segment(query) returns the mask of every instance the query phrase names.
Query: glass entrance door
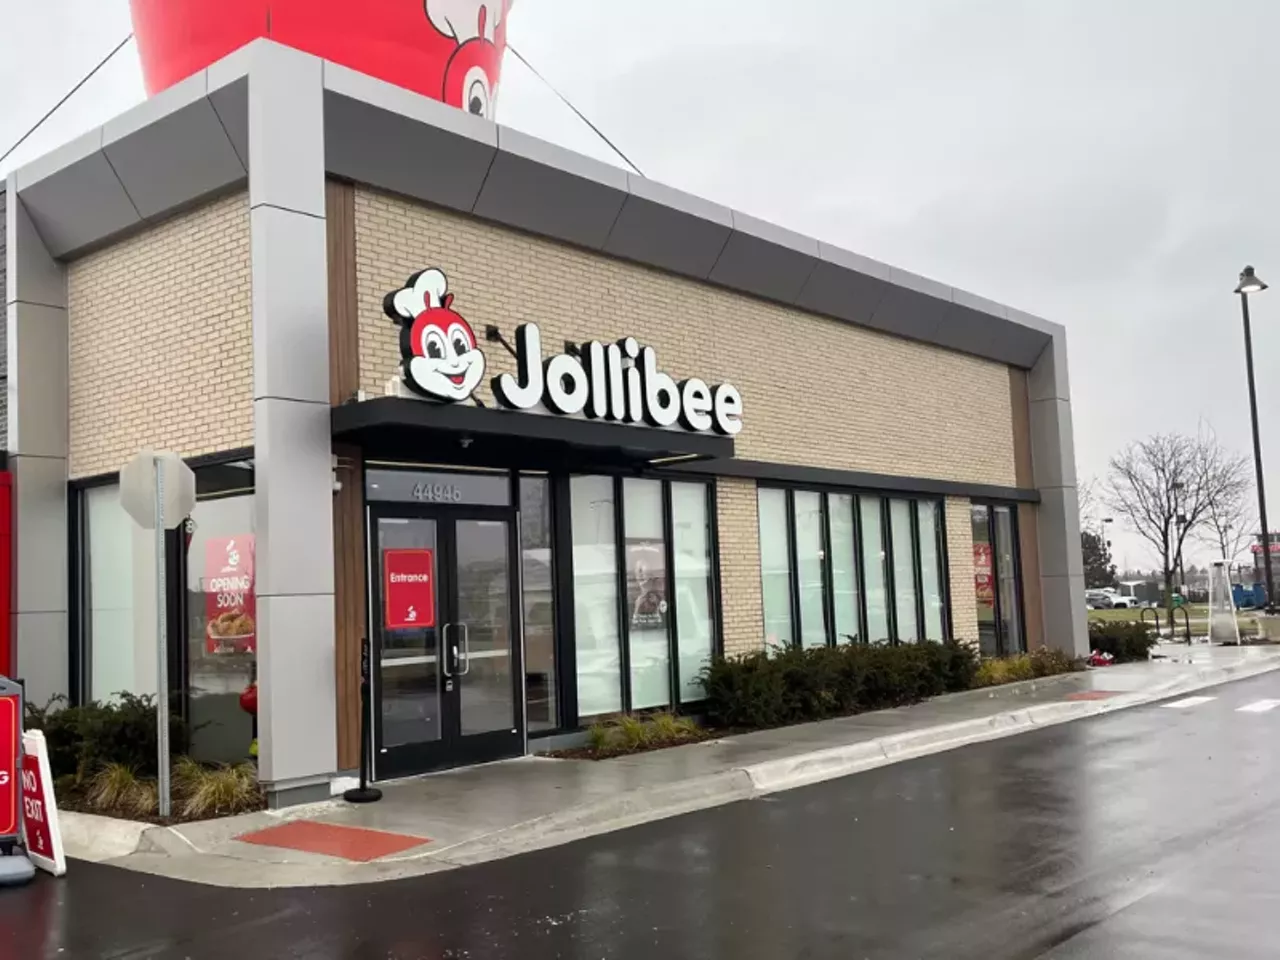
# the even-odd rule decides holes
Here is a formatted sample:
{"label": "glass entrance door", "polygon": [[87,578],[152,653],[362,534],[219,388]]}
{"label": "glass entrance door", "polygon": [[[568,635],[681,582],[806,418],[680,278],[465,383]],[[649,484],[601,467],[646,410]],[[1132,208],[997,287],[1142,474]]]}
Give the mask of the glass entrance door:
{"label": "glass entrance door", "polygon": [[374,774],[379,780],[521,754],[524,748],[519,663],[519,619],[511,599],[517,594],[511,561],[513,525],[508,517],[475,508],[388,508],[370,509],[370,583],[373,678]]}

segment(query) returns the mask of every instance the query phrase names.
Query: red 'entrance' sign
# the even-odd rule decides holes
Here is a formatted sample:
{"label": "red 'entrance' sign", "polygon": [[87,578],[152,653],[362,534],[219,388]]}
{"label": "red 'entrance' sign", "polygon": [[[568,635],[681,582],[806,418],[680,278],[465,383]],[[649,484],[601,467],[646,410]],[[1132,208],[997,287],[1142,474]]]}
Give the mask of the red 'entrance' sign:
{"label": "red 'entrance' sign", "polygon": [[429,549],[391,549],[383,551],[384,591],[384,623],[387,630],[426,628],[434,627],[434,551]]}
{"label": "red 'entrance' sign", "polygon": [[20,750],[21,725],[19,711],[19,698],[15,695],[0,696],[0,838],[10,838],[19,834],[18,818],[19,778],[18,761]]}

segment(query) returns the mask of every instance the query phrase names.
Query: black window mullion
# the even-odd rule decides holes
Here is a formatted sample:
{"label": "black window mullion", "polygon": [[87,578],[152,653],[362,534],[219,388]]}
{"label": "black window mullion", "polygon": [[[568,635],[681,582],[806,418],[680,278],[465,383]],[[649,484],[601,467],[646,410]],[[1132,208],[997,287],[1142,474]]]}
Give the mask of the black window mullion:
{"label": "black window mullion", "polygon": [[954,640],[954,622],[952,606],[953,593],[951,587],[947,529],[946,501],[937,501],[935,531],[937,555],[940,567],[939,574],[943,605],[943,635],[945,640]]}
{"label": "black window mullion", "polygon": [[794,491],[787,489],[785,495],[790,595],[791,631],[791,645],[802,647],[799,592],[800,586],[799,581],[798,558],[794,501]]}
{"label": "black window mullion", "polygon": [[881,538],[884,555],[884,570],[886,586],[886,610],[891,642],[895,646],[900,643],[898,629],[897,617],[895,564],[894,559],[890,497],[880,497],[879,502],[881,517]]}
{"label": "black window mullion", "polygon": [[666,618],[669,659],[669,706],[673,708],[679,704],[681,684],[679,673],[677,604],[678,600],[675,576],[674,523],[671,482],[663,479],[660,483],[661,489],[662,526],[664,539],[665,591],[667,605]]}
{"label": "black window mullion", "polygon": [[713,634],[713,655],[724,656],[723,606],[721,591],[721,567],[718,528],[717,497],[717,480],[711,479],[704,486],[707,508],[711,579],[710,588],[712,592],[710,608],[714,617]]}
{"label": "black window mullion", "polygon": [[991,568],[994,624],[997,656],[1006,655],[1000,592],[1000,563],[998,543],[996,532],[997,527],[995,505],[987,504],[987,533],[991,559]]}
{"label": "black window mullion", "polygon": [[1025,603],[1023,587],[1021,556],[1021,542],[1019,525],[1020,519],[1017,505],[1009,504],[1011,544],[1011,551],[1013,567],[1014,601],[1017,608],[1019,623],[1019,636],[1023,651],[1029,651]]}
{"label": "black window mullion", "polygon": [[837,645],[841,640],[836,633],[834,595],[834,583],[831,528],[830,524],[829,493],[819,493],[821,526],[822,574],[823,596],[823,613],[827,646]]}
{"label": "black window mullion", "polygon": [[916,588],[915,594],[916,598],[917,633],[919,640],[929,640],[926,622],[925,611],[924,583],[922,573],[922,552],[920,544],[920,529],[919,524],[918,501],[912,500],[909,505],[911,528],[911,538],[913,553],[913,565]]}
{"label": "black window mullion", "polygon": [[[68,496],[68,543],[71,561],[69,565],[69,635],[72,639],[69,650],[69,678],[70,706],[78,706],[91,700],[91,652],[87,595],[90,542],[89,543],[84,489],[72,487]],[[17,675],[16,636],[11,644],[12,668]]]}
{"label": "black window mullion", "polygon": [[620,662],[622,705],[622,712],[631,712],[631,678],[629,626],[630,619],[627,601],[625,524],[624,519],[624,494],[623,479],[615,475],[613,479],[614,489],[615,556],[617,594],[617,609],[620,643]]}
{"label": "black window mullion", "polygon": [[579,725],[576,662],[576,626],[573,571],[572,567],[573,549],[572,511],[570,477],[549,475],[551,503],[552,605],[555,642],[555,678],[559,727],[575,730]]}

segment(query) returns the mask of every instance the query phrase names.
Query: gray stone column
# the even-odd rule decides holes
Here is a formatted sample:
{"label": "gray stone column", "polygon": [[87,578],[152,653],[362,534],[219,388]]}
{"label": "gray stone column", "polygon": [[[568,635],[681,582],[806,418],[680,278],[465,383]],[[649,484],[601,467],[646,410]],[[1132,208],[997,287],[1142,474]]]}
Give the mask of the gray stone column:
{"label": "gray stone column", "polygon": [[17,676],[26,682],[28,699],[40,705],[53,695],[69,693],[67,502],[69,428],[67,287],[64,267],[50,256],[17,194],[14,175],[7,182],[6,221],[7,450],[14,481],[15,511],[15,580],[13,635],[17,653]]}
{"label": "gray stone column", "polygon": [[327,797],[329,776],[336,770],[335,642],[332,513],[332,466],[329,419],[327,285],[322,64],[319,59],[278,46],[259,44],[253,48],[249,87],[249,155],[254,373],[256,574],[257,580],[260,771],[275,806]]}
{"label": "gray stone column", "polygon": [[1079,508],[1068,373],[1065,329],[1053,324],[1051,339],[1029,374],[1030,429],[1034,483],[1042,498],[1037,510],[1037,529],[1040,558],[1040,580],[1046,645],[1080,656],[1088,653],[1087,613],[1084,594],[1084,573],[1080,537]]}

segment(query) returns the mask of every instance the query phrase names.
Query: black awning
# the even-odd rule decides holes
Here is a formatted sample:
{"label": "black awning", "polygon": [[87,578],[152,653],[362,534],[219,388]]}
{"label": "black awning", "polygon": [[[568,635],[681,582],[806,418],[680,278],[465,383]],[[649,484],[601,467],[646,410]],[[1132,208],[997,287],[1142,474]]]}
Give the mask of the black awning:
{"label": "black awning", "polygon": [[461,463],[531,469],[659,464],[709,459],[729,459],[734,453],[733,439],[728,437],[545,414],[517,412],[396,397],[380,397],[360,402],[354,401],[332,408],[331,421],[334,441],[361,447],[368,458],[425,462]]}

